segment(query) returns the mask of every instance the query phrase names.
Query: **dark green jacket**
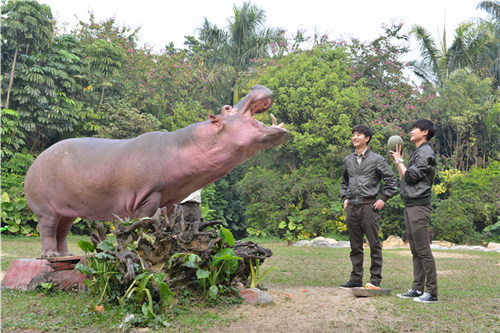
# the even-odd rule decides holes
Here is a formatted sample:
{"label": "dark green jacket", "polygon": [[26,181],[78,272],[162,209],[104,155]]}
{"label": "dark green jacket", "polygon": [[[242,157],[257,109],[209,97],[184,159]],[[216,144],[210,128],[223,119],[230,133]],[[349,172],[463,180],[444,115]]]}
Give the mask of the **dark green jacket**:
{"label": "dark green jacket", "polygon": [[435,176],[436,160],[434,152],[428,143],[423,143],[412,153],[406,165],[407,169],[404,176],[401,181],[401,197],[405,203],[406,206],[427,205],[431,203],[431,188]]}
{"label": "dark green jacket", "polygon": [[348,155],[344,160],[342,171],[342,176],[340,190],[342,199],[357,200],[362,200],[364,198],[370,198],[377,197],[380,188],[381,180],[385,181],[381,197],[384,202],[396,194],[397,190],[397,182],[395,174],[388,165],[384,157],[369,150],[367,150],[360,165],[358,166],[355,153]]}

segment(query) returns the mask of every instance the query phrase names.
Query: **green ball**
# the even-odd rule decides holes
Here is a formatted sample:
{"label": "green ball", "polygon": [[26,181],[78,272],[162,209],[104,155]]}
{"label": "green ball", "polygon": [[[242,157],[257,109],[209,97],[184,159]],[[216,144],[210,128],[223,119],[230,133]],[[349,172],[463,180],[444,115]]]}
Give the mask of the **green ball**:
{"label": "green ball", "polygon": [[400,136],[396,135],[394,135],[389,138],[387,142],[387,149],[390,151],[396,151],[396,144],[401,146],[402,147],[404,146],[404,142],[402,138]]}

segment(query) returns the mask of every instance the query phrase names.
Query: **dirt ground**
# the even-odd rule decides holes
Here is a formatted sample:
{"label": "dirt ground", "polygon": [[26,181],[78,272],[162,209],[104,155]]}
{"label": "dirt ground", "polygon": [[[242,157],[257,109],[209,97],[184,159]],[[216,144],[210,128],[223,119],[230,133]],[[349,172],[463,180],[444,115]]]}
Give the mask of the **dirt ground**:
{"label": "dirt ground", "polygon": [[388,315],[377,313],[374,303],[376,298],[370,297],[354,297],[351,291],[333,287],[314,287],[305,289],[295,288],[268,288],[275,300],[275,304],[267,306],[255,306],[244,304],[231,310],[229,314],[232,319],[230,326],[214,328],[208,331],[212,333],[219,332],[243,332],[247,333],[254,332],[322,332],[338,331],[361,332],[372,331],[375,325],[391,326],[390,322],[395,320]]}
{"label": "dirt ground", "polygon": [[[377,308],[384,307],[385,297],[354,297],[351,291],[334,287],[311,287],[306,289],[296,288],[269,287],[269,291],[275,299],[275,304],[267,306],[254,306],[246,303],[229,311],[228,317],[232,319],[229,326],[217,327],[207,331],[211,333],[222,332],[240,333],[267,332],[277,333],[281,332],[292,333],[296,332],[319,333],[336,331],[343,332],[370,332],[384,327],[390,331],[402,327],[395,322],[394,316]],[[471,254],[434,252],[435,258],[474,258],[479,256]],[[454,270],[437,272],[441,276],[457,274]],[[411,257],[410,251],[398,251],[399,255]],[[395,297],[394,293],[389,297]]]}

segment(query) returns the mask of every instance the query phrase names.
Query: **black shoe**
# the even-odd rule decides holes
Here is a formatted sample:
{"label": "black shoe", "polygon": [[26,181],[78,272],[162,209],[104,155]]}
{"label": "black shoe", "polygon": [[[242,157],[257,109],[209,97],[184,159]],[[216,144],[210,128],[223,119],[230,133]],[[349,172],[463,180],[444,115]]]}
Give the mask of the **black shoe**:
{"label": "black shoe", "polygon": [[378,287],[380,287],[380,283],[378,282],[371,282],[372,285]]}
{"label": "black shoe", "polygon": [[421,291],[411,289],[406,292],[402,294],[397,294],[397,297],[402,298],[412,298],[419,297],[423,295],[423,292]]}
{"label": "black shoe", "polygon": [[347,283],[339,285],[340,288],[348,289],[349,288],[362,287],[362,283],[357,283],[350,281],[347,282]]}
{"label": "black shoe", "polygon": [[413,300],[416,302],[427,303],[437,303],[438,301],[438,300],[437,296],[429,293],[424,293],[423,295],[419,297],[415,297]]}

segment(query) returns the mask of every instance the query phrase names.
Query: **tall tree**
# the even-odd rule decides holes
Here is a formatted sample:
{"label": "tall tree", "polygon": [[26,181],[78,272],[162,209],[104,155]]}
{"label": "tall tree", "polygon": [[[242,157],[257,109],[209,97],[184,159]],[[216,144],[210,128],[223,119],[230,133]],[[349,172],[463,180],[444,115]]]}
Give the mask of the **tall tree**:
{"label": "tall tree", "polygon": [[16,63],[20,52],[27,54],[34,49],[48,45],[53,31],[53,20],[51,10],[49,6],[33,1],[2,1],[2,48],[6,47],[14,51],[6,99],[4,104],[5,108],[9,108],[10,99],[15,73]]}
{"label": "tall tree", "polygon": [[[233,103],[239,99],[238,89],[234,87],[237,78],[240,72],[245,71],[249,66],[252,58],[260,58],[269,55],[273,44],[278,43],[281,38],[282,28],[266,28],[264,25],[266,17],[264,10],[258,8],[250,3],[245,2],[241,8],[233,6],[234,17],[228,20],[230,26],[225,30],[221,29],[209,22],[206,18],[201,28],[199,28],[199,38],[206,55],[207,63],[211,66],[212,72],[210,78],[213,82],[214,89],[213,93],[224,102],[229,103]],[[230,89],[233,89],[233,95],[231,99]]]}
{"label": "tall tree", "polygon": [[448,48],[446,30],[444,30],[438,46],[429,31],[419,25],[414,25],[410,33],[415,36],[420,46],[420,52],[421,60],[412,62],[411,66],[415,74],[424,80],[425,82],[430,83],[436,87],[442,87],[446,79],[456,70],[460,68],[466,68],[472,71],[479,72],[481,68],[481,64],[480,60],[485,46],[490,40],[490,36],[486,34],[482,26],[478,25],[473,22],[463,22],[457,28],[452,43]]}
{"label": "tall tree", "polygon": [[99,112],[104,96],[105,87],[111,85],[109,80],[122,66],[122,64],[126,56],[125,52],[119,47],[111,42],[101,39],[99,39],[85,48],[88,55],[89,70],[98,78],[102,87],[100,99],[97,112]]}
{"label": "tall tree", "polygon": [[497,87],[500,85],[500,2],[496,0],[485,0],[487,1],[482,1],[477,5],[477,9],[483,10],[489,14],[489,20],[481,20],[488,30],[492,32],[492,37],[486,46],[484,54],[486,73],[494,79],[494,86]]}

